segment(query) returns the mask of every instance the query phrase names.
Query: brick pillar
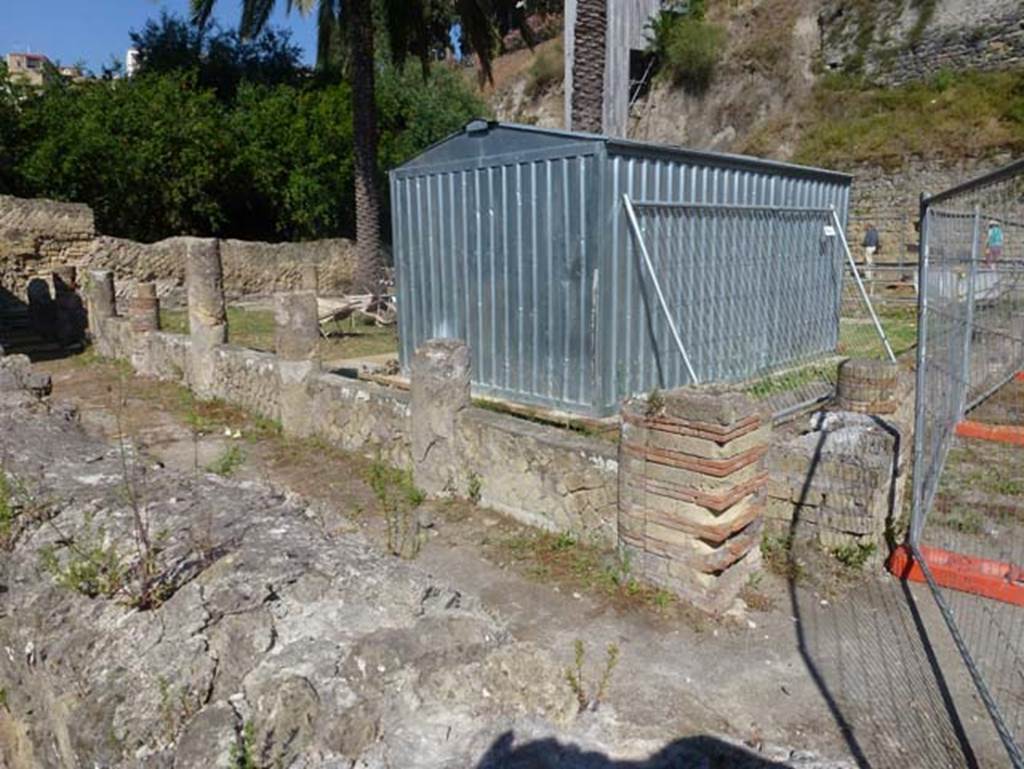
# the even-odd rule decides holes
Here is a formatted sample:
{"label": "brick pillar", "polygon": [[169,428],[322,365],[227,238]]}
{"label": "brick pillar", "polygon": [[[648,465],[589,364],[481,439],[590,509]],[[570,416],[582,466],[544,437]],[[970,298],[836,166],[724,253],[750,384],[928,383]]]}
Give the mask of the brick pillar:
{"label": "brick pillar", "polygon": [[470,358],[468,346],[460,340],[444,339],[427,340],[416,352],[411,365],[411,434],[414,483],[430,495],[457,495],[466,489],[468,480],[458,444],[457,425],[460,412],[470,405]]}
{"label": "brick pillar", "polygon": [[677,593],[682,599],[706,611],[719,614],[732,606],[751,573],[760,566],[760,546],[767,475],[762,465],[771,431],[752,400],[739,392],[681,389],[666,393],[659,404],[636,399],[624,405],[620,451],[619,549],[641,579]]}
{"label": "brick pillar", "polygon": [[112,351],[109,342],[105,339],[104,324],[108,318],[116,317],[116,300],[113,275],[111,270],[93,270],[88,273],[87,294],[87,314],[89,331],[93,342],[101,356],[110,357]]}
{"label": "brick pillar", "polygon": [[128,314],[132,331],[136,333],[146,333],[160,330],[159,303],[156,292],[156,287],[154,283],[137,283],[132,297],[130,301]]}
{"label": "brick pillar", "polygon": [[227,342],[227,324],[223,286],[223,276],[219,242],[215,239],[185,238],[186,277],[190,331],[189,382],[194,392],[201,398],[213,397],[215,361],[214,354],[216,347]]}
{"label": "brick pillar", "polygon": [[320,370],[318,354],[319,328],[315,293],[308,291],[275,294],[274,316],[275,320],[275,342],[278,359],[279,399],[282,428],[286,435],[306,438],[313,433],[315,415],[312,410],[311,383]]}

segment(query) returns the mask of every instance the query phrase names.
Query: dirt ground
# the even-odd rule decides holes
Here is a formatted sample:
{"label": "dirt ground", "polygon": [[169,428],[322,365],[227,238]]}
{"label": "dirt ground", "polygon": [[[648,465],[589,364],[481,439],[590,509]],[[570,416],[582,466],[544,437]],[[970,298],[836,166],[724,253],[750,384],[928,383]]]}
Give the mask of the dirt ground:
{"label": "dirt ground", "polygon": [[[571,663],[576,639],[585,641],[590,664],[597,665],[607,644],[618,644],[621,656],[608,695],[619,712],[658,735],[724,734],[754,745],[781,745],[875,768],[1004,766],[1007,760],[927,590],[872,573],[820,581],[806,575],[792,580],[766,571],[745,592],[751,608],[746,614],[716,621],[680,608],[666,593],[645,589],[616,573],[614,555],[595,551],[566,538],[541,534],[470,503],[427,503],[417,512],[428,536],[416,557],[418,566],[475,595],[522,640],[532,640]],[[386,522],[369,481],[373,459],[349,454],[314,441],[297,442],[282,438],[274,425],[219,403],[197,403],[178,386],[136,378],[118,364],[102,363],[89,355],[37,364],[54,376],[54,397],[75,403],[86,428],[110,439],[130,440],[158,462],[186,471],[227,473],[289,490],[305,498],[327,527],[358,529],[385,548]]]}

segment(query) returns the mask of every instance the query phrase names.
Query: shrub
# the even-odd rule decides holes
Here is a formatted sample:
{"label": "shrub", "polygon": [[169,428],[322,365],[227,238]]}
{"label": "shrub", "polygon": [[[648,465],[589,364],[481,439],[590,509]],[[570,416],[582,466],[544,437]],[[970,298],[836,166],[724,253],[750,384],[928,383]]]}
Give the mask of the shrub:
{"label": "shrub", "polygon": [[661,70],[675,85],[680,86],[693,93],[702,94],[710,86],[715,68],[725,41],[725,34],[722,28],[695,15],[678,16],[662,13],[651,26],[651,50],[657,56]]}

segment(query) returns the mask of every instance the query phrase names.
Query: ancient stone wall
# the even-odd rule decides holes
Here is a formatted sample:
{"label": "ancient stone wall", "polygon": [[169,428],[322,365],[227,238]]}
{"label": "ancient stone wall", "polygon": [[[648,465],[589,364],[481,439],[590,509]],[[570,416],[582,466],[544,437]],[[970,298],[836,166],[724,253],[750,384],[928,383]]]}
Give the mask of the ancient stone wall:
{"label": "ancient stone wall", "polygon": [[528,524],[552,530],[572,532],[589,542],[601,545],[614,545],[616,534],[618,463],[616,446],[611,443],[479,408],[469,408],[459,423],[461,443],[467,471],[479,480],[480,502]]}
{"label": "ancient stone wall", "polygon": [[[344,239],[332,239],[294,243],[267,243],[229,239],[221,241],[225,291],[229,299],[248,296],[267,296],[280,291],[296,290],[302,287],[303,268],[308,264],[316,267],[318,293],[325,295],[346,293],[351,286],[355,260],[352,242]],[[114,237],[101,236],[96,239],[84,261],[91,268],[112,269],[118,284],[118,293],[127,292],[135,281],[154,281],[165,305],[184,304],[186,238],[169,238],[149,245]]]}
{"label": "ancient stone wall", "polygon": [[[105,269],[113,271],[118,297],[125,298],[131,295],[137,282],[154,282],[164,306],[184,305],[185,255],[189,238],[177,237],[147,244],[97,234],[91,209],[83,204],[0,196],[0,287],[23,299],[28,281],[37,276],[48,280],[55,266],[74,265],[80,270]],[[341,238],[295,243],[268,243],[228,239],[220,242],[225,292],[228,298],[259,296],[299,289],[310,265],[314,266],[320,295],[345,294],[352,285],[355,256],[352,242]]]}
{"label": "ancient stone wall", "polygon": [[95,234],[93,213],[88,206],[40,199],[24,199],[0,195],[0,288],[24,299],[28,280],[37,276],[47,279],[55,267],[81,263],[90,250]]}
{"label": "ancient stone wall", "polygon": [[1024,7],[1016,0],[937,0],[927,3],[904,0],[881,0],[868,4],[852,0],[828,0],[819,17],[823,63],[830,69],[860,72],[879,84],[894,85],[933,77],[944,71],[1014,69],[1024,64]]}

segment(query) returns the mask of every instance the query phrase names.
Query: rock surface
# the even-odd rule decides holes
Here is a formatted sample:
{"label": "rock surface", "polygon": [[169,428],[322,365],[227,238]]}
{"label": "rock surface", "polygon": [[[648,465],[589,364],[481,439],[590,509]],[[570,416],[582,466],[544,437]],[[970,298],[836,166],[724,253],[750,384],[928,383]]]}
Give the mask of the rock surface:
{"label": "rock surface", "polygon": [[[784,751],[757,754],[710,736],[667,744],[634,738],[610,705],[581,716],[560,667],[546,650],[514,639],[472,596],[459,593],[407,562],[380,554],[359,535],[329,530],[297,498],[254,484],[164,470],[126,445],[106,445],[84,434],[69,408],[6,396],[0,407],[0,446],[8,505],[15,522],[0,569],[0,765],[12,767],[222,767],[242,765],[296,767],[645,767],[677,766],[824,767],[818,760]],[[128,593],[90,598],[54,580],[85,552],[114,549],[122,569],[137,565],[139,520],[156,546],[163,602],[147,611],[125,605]]]}

